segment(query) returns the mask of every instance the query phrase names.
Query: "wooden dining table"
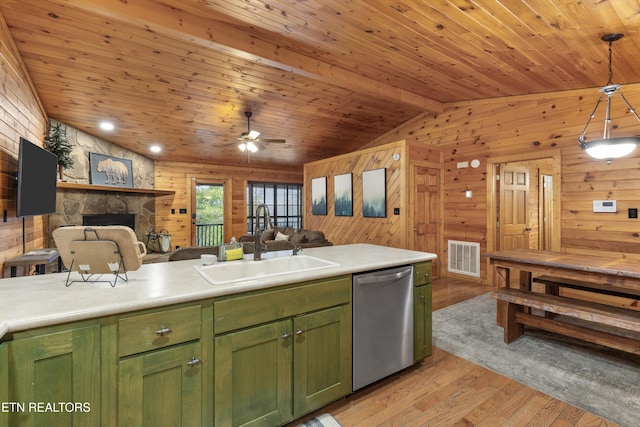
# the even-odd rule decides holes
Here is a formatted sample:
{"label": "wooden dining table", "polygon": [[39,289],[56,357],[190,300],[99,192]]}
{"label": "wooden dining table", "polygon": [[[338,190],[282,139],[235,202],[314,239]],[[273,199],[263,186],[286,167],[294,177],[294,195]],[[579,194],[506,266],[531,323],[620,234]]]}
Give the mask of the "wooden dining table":
{"label": "wooden dining table", "polygon": [[558,252],[530,249],[511,249],[486,254],[495,270],[494,285],[498,287],[510,287],[513,283],[512,270],[519,271],[518,286],[524,290],[530,290],[532,277],[539,275],[549,275],[593,283],[595,286],[594,291],[615,289],[628,294],[640,296],[640,261],[621,258],[609,258],[591,255],[573,254]]}
{"label": "wooden dining table", "polygon": [[[485,254],[494,270],[494,284],[498,289],[492,293],[497,300],[497,324],[504,328],[505,343],[510,343],[524,333],[524,326],[542,329],[634,353],[640,355],[640,335],[628,336],[629,331],[640,332],[640,262],[634,260],[528,249],[512,249]],[[558,313],[586,321],[580,326],[557,320]],[[577,289],[589,292],[580,296],[559,294],[561,287]],[[532,291],[532,283],[545,281],[552,285],[545,285],[543,291]],[[531,308],[542,309],[544,316],[533,315]],[[623,300],[607,298],[612,295],[623,296]]]}

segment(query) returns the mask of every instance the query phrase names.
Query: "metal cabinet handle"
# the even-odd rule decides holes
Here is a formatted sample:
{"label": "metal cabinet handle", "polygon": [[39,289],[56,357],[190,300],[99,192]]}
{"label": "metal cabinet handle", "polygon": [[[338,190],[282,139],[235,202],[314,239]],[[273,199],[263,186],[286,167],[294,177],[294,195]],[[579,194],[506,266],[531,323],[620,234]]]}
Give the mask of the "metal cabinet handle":
{"label": "metal cabinet handle", "polygon": [[420,295],[419,298],[421,300],[425,300],[426,297],[424,295]]}
{"label": "metal cabinet handle", "polygon": [[290,338],[292,335],[292,334],[288,332],[284,332],[281,337],[281,338],[286,339]]}
{"label": "metal cabinet handle", "polygon": [[300,336],[304,334],[305,332],[305,330],[299,329],[297,329],[295,333],[296,333],[296,335]]}
{"label": "metal cabinet handle", "polygon": [[431,275],[429,273],[425,273],[424,276],[425,277],[427,278]]}
{"label": "metal cabinet handle", "polygon": [[164,326],[161,327],[161,328],[155,331],[155,334],[159,336],[163,336],[172,332],[172,330],[171,329]]}
{"label": "metal cabinet handle", "polygon": [[193,357],[187,362],[187,366],[192,367],[200,364],[201,362],[201,360],[195,357]]}

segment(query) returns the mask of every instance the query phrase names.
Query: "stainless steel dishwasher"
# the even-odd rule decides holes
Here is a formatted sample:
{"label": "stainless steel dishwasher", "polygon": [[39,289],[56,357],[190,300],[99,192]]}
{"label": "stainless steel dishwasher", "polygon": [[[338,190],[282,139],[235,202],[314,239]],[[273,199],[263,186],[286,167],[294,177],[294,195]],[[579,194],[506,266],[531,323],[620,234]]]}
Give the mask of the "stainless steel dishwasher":
{"label": "stainless steel dishwasher", "polygon": [[403,369],[413,364],[413,266],[404,266],[353,275],[353,390],[356,390]]}

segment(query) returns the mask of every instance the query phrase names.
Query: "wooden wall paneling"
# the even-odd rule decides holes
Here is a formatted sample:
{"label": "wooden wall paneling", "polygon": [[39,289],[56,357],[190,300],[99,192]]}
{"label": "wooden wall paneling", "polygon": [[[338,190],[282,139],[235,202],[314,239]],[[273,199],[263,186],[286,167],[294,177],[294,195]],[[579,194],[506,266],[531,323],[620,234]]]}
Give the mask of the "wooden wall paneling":
{"label": "wooden wall paneling", "polygon": [[[616,160],[610,166],[604,162],[591,159],[579,148],[576,140],[593,108],[597,95],[593,90],[548,93],[543,97],[527,96],[449,104],[444,112],[437,116],[426,114],[391,132],[394,138],[406,138],[416,144],[433,145],[443,150],[445,214],[444,240],[479,240],[483,253],[493,246],[491,213],[495,211],[494,199],[495,191],[494,183],[487,181],[492,168],[487,162],[527,160],[552,157],[554,174],[561,177],[560,182],[553,182],[553,199],[563,207],[554,212],[554,236],[561,236],[553,249],[575,253],[591,253],[609,257],[630,257],[636,259],[640,253],[639,239],[634,233],[635,221],[626,218],[626,209],[640,205],[640,185],[634,179],[640,165],[640,151],[625,159]],[[608,217],[591,213],[592,199],[618,199],[619,213]],[[625,95],[633,105],[640,101],[640,87],[636,85],[625,85]],[[637,121],[625,117],[616,119],[628,132],[637,133]],[[457,162],[468,161],[474,158],[480,159],[481,167],[477,169],[457,169]],[[473,189],[472,201],[464,199],[465,189]],[[484,262],[481,268],[481,279],[488,278]],[[593,228],[585,233],[585,220],[594,221],[586,224]],[[390,142],[382,138],[375,143]],[[593,122],[592,127],[600,127]],[[602,225],[596,229],[598,221]]]}
{"label": "wooden wall paneling", "polygon": [[[246,222],[246,184],[251,181],[262,182],[303,183],[303,170],[285,170],[245,167],[236,167],[217,165],[174,162],[155,162],[155,181],[156,187],[175,191],[175,195],[156,198],[156,225],[157,229],[166,228],[172,235],[172,245],[183,247],[190,246],[191,226],[191,192],[192,178],[201,181],[225,181],[230,182],[231,191],[230,198],[226,200],[225,210],[229,209],[231,213],[231,236],[225,236],[228,240],[232,236],[237,237],[247,233]],[[179,214],[181,208],[186,210],[186,214]],[[171,209],[176,210],[172,215]]]}
{"label": "wooden wall paneling", "polygon": [[[628,219],[628,208],[640,208],[640,185],[637,180],[640,164],[639,154],[636,150],[631,157],[616,160],[609,164],[605,162],[593,162],[590,168],[581,167],[584,163],[583,153],[573,153],[563,157],[563,178],[562,193],[563,207],[561,215],[562,229],[562,246],[569,252],[588,254],[596,254],[606,257],[624,257],[632,259],[640,259],[640,236],[638,232],[638,219]],[[593,213],[593,200],[617,200],[617,213]]]}
{"label": "wooden wall paneling", "polygon": [[[395,247],[406,248],[408,244],[408,236],[409,222],[407,158],[406,142],[404,140],[306,164],[304,170],[305,194],[304,198],[305,210],[305,228],[321,230],[333,244],[369,243]],[[368,218],[362,216],[362,171],[386,168],[386,218]],[[353,217],[334,216],[334,203],[333,180],[335,176],[343,173],[352,173],[353,191]],[[311,179],[327,176],[327,215],[311,215]],[[400,208],[400,215],[394,215],[394,208]],[[400,154],[399,160],[394,160],[393,154]]]}
{"label": "wooden wall paneling", "polygon": [[[23,219],[16,217],[16,180],[19,137],[23,137],[41,146],[46,126],[46,115],[12,38],[3,17],[0,14],[0,81],[2,88],[0,95],[0,163],[1,167],[0,204],[0,214],[3,219],[6,210],[6,222],[0,221],[0,265],[4,271],[4,260],[20,255],[23,251]],[[45,247],[47,243],[45,237],[45,222],[42,216],[24,219],[24,238],[26,250]]]}

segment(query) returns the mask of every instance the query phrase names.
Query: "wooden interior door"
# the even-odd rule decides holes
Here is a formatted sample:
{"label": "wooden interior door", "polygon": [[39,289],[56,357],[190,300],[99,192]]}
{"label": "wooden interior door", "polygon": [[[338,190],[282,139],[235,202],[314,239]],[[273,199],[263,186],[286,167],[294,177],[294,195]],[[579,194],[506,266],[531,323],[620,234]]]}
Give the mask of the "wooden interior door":
{"label": "wooden interior door", "polygon": [[498,241],[500,250],[504,250],[529,247],[529,232],[531,229],[529,225],[529,169],[528,165],[519,163],[509,163],[500,166],[499,201],[499,237]]}
{"label": "wooden interior door", "polygon": [[[440,255],[439,232],[441,216],[440,213],[440,169],[418,166],[413,167],[413,192],[413,216],[414,222],[412,244],[412,250],[428,252]],[[432,277],[439,277],[439,262],[436,258],[433,262]]]}

